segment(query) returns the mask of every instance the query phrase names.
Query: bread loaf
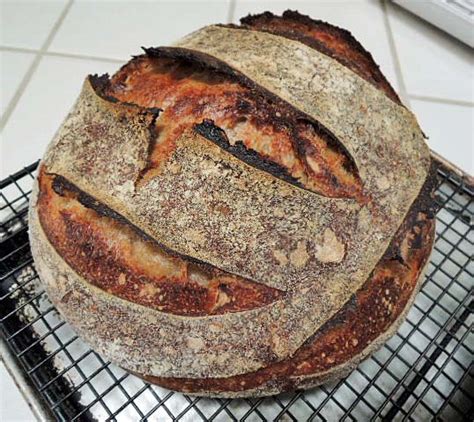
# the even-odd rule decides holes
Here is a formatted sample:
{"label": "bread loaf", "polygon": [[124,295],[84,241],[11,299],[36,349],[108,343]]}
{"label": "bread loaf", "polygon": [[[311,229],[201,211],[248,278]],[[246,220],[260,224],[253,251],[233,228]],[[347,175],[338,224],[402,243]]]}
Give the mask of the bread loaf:
{"label": "bread loaf", "polygon": [[232,397],[268,395],[297,388],[308,388],[346,374],[394,333],[411,305],[434,240],[433,190],[435,173],[423,135],[412,113],[406,109],[371,57],[347,31],[293,12],[285,12],[281,17],[268,13],[244,18],[241,25],[213,25],[194,32],[171,47],[149,48],[122,67],[110,80],[107,75],[87,77],[77,101],[43,157],[30,209],[30,240],[37,269],[52,302],[83,339],[106,358],[149,381],[176,390],[204,396]]}

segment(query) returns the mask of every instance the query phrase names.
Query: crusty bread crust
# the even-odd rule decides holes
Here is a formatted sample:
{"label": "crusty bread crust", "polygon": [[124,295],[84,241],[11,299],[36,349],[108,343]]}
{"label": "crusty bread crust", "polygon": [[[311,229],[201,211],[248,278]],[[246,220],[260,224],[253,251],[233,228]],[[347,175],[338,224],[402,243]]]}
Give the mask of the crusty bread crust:
{"label": "crusty bread crust", "polygon": [[[119,365],[154,382],[193,393],[228,397],[271,394],[292,388],[308,387],[340,375],[369,353],[395,329],[413,299],[420,262],[425,262],[432,245],[434,224],[426,203],[430,192],[423,188],[431,180],[429,151],[414,116],[372,84],[327,55],[302,42],[268,32],[212,26],[196,32],[178,42],[174,48],[154,52],[197,62],[221,72],[315,125],[342,145],[360,178],[363,194],[354,197],[330,198],[306,189],[262,162],[258,163],[236,153],[234,148],[225,146],[225,132],[209,122],[182,132],[160,167],[143,177],[150,165],[149,155],[155,146],[158,109],[123,103],[107,96],[107,79],[87,78],[79,99],[50,146],[40,169],[50,178],[60,177],[88,198],[86,206],[107,211],[173,255],[285,292],[279,299],[256,308],[219,315],[197,316],[177,315],[130,302],[94,286],[59,254],[37,208],[47,214],[47,205],[37,201],[37,186],[30,210],[30,240],[38,270],[53,303],[91,346]],[[391,319],[365,349],[353,353],[342,363],[328,361],[328,369],[293,371],[289,380],[276,374],[254,387],[218,387],[220,381],[247,375],[293,358],[310,343],[315,345],[327,326],[337,323],[338,313],[354,299],[383,258],[388,258],[414,269],[395,277],[408,299],[384,298]],[[423,236],[428,243],[422,247],[416,245]]]}

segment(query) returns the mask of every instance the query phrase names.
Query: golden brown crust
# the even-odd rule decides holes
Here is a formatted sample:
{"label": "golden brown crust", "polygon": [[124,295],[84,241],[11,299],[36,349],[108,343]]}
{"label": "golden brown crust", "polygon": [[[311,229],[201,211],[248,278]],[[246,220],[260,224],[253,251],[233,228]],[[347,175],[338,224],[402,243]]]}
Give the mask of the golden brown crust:
{"label": "golden brown crust", "polygon": [[[54,303],[86,341],[117,364],[168,387],[202,395],[235,396],[263,395],[311,385],[344,373],[394,331],[411,302],[432,245],[434,224],[429,202],[434,176],[422,134],[411,114],[397,103],[383,80],[377,80],[373,62],[346,37],[334,30],[287,14],[284,25],[272,17],[247,22],[248,28],[208,27],[181,40],[175,48],[151,50],[124,67],[112,80],[89,78],[76,105],[50,147],[42,166],[38,201],[34,198],[30,209],[31,243],[38,270]],[[195,265],[206,274],[200,285],[193,280],[188,269]],[[304,32],[326,46],[326,55],[300,35]],[[160,265],[152,269],[147,263],[153,257],[160,257]],[[223,279],[229,290],[219,294]],[[282,31],[284,26],[292,31],[292,37]],[[209,273],[219,281],[209,284]]]}

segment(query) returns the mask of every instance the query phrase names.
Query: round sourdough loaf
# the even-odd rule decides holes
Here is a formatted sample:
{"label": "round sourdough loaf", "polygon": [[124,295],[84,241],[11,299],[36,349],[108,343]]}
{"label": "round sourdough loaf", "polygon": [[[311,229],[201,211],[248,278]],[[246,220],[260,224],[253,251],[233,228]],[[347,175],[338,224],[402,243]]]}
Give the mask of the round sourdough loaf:
{"label": "round sourdough loaf", "polygon": [[106,358],[149,381],[176,390],[201,395],[228,397],[269,395],[297,388],[308,388],[346,374],[395,332],[414,298],[434,240],[433,190],[435,173],[423,135],[412,113],[404,107],[370,55],[347,31],[290,11],[278,17],[268,13],[244,18],[241,25],[214,25],[194,32],[171,47],[149,48],[122,67],[113,77],[88,76],[77,101],[49,147],[42,162],[30,209],[30,239],[36,266],[52,302],[83,339]]}

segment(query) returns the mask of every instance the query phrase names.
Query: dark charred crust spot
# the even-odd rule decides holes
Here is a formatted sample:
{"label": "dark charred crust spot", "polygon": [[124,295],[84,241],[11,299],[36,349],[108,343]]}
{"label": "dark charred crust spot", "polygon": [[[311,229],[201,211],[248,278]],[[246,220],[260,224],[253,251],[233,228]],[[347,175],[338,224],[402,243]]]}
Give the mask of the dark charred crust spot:
{"label": "dark charred crust spot", "polygon": [[110,80],[109,75],[106,73],[102,75],[95,74],[89,75],[88,78],[95,92],[102,98],[106,100],[114,103],[118,103],[120,101],[115,98],[106,94],[105,93],[110,85]]}
{"label": "dark charred crust spot", "polygon": [[426,180],[421,189],[419,196],[420,200],[416,202],[416,208],[415,208],[418,213],[424,213],[428,219],[434,218],[436,214],[442,206],[432,199],[438,183],[437,177],[439,165],[437,164],[435,160],[431,159],[430,168]]}
{"label": "dark charred crust spot", "polygon": [[[409,229],[413,239],[410,243],[410,248],[419,250],[426,246],[426,233],[421,229],[426,226],[426,221],[432,220],[435,214],[431,214],[434,206],[431,195],[437,185],[437,164],[432,160],[427,178],[421,189],[419,196],[410,209],[401,227],[394,237],[390,245],[387,249],[384,255],[384,259],[396,261],[403,265],[407,265],[403,255],[402,245],[405,238],[406,233]],[[418,221],[419,212],[427,215],[426,220]],[[416,239],[421,237],[421,243]]]}
{"label": "dark charred crust spot", "polygon": [[214,72],[233,77],[237,77],[237,72],[226,64],[211,56],[203,53],[182,48],[170,47],[150,47],[148,48],[142,47],[147,57],[154,58],[158,58],[179,59],[193,66],[194,66],[196,70],[198,65],[201,69],[212,69]]}
{"label": "dark charred crust spot", "polygon": [[220,128],[216,126],[212,120],[205,120],[201,123],[194,126],[194,130],[200,135],[211,141],[224,150],[251,166],[259,169],[300,188],[304,188],[297,179],[288,174],[287,169],[272,161],[264,157],[256,151],[251,149],[246,148],[242,142],[237,142],[233,145],[230,144],[224,131]]}
{"label": "dark charred crust spot", "polygon": [[390,258],[393,260],[401,264],[402,265],[406,265],[405,262],[405,261],[401,255],[399,250],[395,250],[397,251],[394,251],[394,255]]}
{"label": "dark charred crust spot", "polygon": [[137,228],[125,218],[100,202],[91,196],[85,193],[61,175],[53,175],[52,189],[59,195],[62,196],[72,193],[81,204],[87,208],[92,209],[102,216],[113,219],[117,221],[128,225],[136,230],[144,240],[151,240],[151,238],[143,232]]}
{"label": "dark charred crust spot", "polygon": [[96,74],[90,75],[89,74],[88,79],[96,94],[100,96],[104,100],[115,104],[118,103],[125,106],[136,108],[142,112],[149,113],[153,115],[153,125],[159,115],[163,110],[157,107],[151,107],[145,108],[141,106],[134,103],[121,101],[116,98],[112,96],[107,94],[110,88],[110,80],[109,75],[106,73],[100,76]]}

